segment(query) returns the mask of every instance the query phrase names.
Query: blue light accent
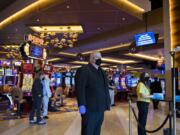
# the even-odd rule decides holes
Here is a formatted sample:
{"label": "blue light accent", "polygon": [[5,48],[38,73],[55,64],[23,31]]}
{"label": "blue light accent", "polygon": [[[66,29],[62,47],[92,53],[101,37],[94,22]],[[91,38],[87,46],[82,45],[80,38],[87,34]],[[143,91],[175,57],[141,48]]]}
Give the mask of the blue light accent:
{"label": "blue light accent", "polygon": [[142,46],[146,45],[155,44],[156,42],[154,32],[147,32],[145,33],[137,34],[134,36],[135,40],[136,46]]}
{"label": "blue light accent", "polygon": [[29,54],[33,57],[40,58],[42,58],[43,54],[43,48],[35,45],[31,45],[31,54]]}

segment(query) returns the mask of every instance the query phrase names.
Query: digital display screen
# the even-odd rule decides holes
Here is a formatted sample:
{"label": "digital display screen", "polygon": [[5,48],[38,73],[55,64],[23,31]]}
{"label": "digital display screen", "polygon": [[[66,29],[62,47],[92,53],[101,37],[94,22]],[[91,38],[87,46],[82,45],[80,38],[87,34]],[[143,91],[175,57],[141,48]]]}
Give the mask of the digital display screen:
{"label": "digital display screen", "polygon": [[11,76],[13,73],[12,74],[12,69],[6,69],[5,72],[6,77],[7,76]]}
{"label": "digital display screen", "polygon": [[21,66],[21,62],[17,61],[13,64],[16,66]]}
{"label": "digital display screen", "polygon": [[0,76],[0,85],[3,85],[3,76]]}
{"label": "digital display screen", "polygon": [[52,66],[50,65],[44,65],[44,71],[47,72],[51,72],[52,70]]}
{"label": "digital display screen", "polygon": [[2,67],[0,70],[0,75],[4,75],[4,69]]}
{"label": "digital display screen", "polygon": [[25,73],[29,73],[33,72],[33,64],[29,63],[24,63],[22,67],[22,71]]}
{"label": "digital display screen", "polygon": [[41,58],[43,58],[43,48],[35,45],[31,45],[30,54],[32,57]]}
{"label": "digital display screen", "polygon": [[5,84],[12,85],[14,85],[15,77],[13,76],[6,76],[5,80]]}
{"label": "digital display screen", "polygon": [[135,40],[136,46],[142,46],[146,45],[155,44],[156,42],[155,36],[154,32],[147,32],[145,33],[137,34],[134,36]]}

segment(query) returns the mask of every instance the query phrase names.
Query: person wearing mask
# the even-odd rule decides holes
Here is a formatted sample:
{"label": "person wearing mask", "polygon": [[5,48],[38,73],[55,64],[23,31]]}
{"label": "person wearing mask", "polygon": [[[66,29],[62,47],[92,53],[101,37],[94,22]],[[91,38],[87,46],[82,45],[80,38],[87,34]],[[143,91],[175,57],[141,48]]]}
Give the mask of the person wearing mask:
{"label": "person wearing mask", "polygon": [[150,77],[148,73],[141,73],[139,82],[137,88],[137,95],[138,99],[137,99],[138,115],[138,135],[146,135],[146,133],[145,129],[147,120],[148,112],[148,108],[150,101],[151,97],[152,99],[153,97],[154,96],[150,95],[149,82],[149,77]]}
{"label": "person wearing mask", "polygon": [[111,102],[111,106],[115,106],[114,98],[115,96],[115,84],[113,78],[112,80],[112,76],[109,76],[108,80],[109,78],[109,91]]}
{"label": "person wearing mask", "polygon": [[81,114],[82,121],[81,135],[100,135],[101,131],[101,126],[103,122],[104,118],[104,113],[105,111],[110,109],[110,98],[108,88],[108,82],[106,74],[100,66],[101,64],[101,59],[102,57],[100,52],[95,52],[90,55],[90,60],[89,64],[78,69],[75,76],[75,87],[77,98],[79,109],[80,114]]}
{"label": "person wearing mask", "polygon": [[[41,108],[42,104],[43,92],[43,86],[41,81],[43,77],[43,74],[41,72],[37,72],[39,73],[36,73],[36,77],[33,83],[32,90],[32,100],[33,102],[29,117],[29,123],[31,124],[35,124],[42,125],[47,123],[41,118]],[[36,111],[36,115],[37,119],[35,122],[34,117],[34,115]]]}
{"label": "person wearing mask", "polygon": [[43,87],[43,118],[48,119],[48,109],[49,99],[52,95],[50,88],[50,80],[48,76],[43,75],[42,81]]}
{"label": "person wearing mask", "polygon": [[[157,77],[154,78],[155,81],[151,83],[150,87],[151,91],[152,94],[157,93],[162,93],[162,90],[160,80],[159,82]],[[153,100],[153,106],[154,110],[158,109],[158,107],[159,101],[157,100]]]}

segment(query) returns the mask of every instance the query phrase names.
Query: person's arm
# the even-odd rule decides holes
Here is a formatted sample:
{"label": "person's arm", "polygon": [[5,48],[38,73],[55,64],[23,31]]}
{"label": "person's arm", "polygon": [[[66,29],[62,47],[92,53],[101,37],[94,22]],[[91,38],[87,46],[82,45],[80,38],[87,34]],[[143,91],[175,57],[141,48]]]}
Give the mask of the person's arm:
{"label": "person's arm", "polygon": [[86,90],[86,86],[88,79],[88,69],[86,68],[81,68],[83,69],[78,69],[77,73],[76,74],[75,80],[75,84],[77,95],[78,105],[80,110],[80,114],[82,112],[83,115],[83,112],[86,112],[86,92],[85,88]]}
{"label": "person's arm", "polygon": [[140,93],[140,96],[146,99],[150,99],[153,98],[153,95],[151,95]]}

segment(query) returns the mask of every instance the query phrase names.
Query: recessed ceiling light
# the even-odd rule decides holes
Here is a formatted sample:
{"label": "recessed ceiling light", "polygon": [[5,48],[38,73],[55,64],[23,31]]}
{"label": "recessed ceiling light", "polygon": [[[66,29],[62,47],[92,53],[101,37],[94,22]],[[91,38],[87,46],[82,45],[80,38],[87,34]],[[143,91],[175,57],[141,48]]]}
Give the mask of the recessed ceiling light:
{"label": "recessed ceiling light", "polygon": [[65,7],[68,9],[71,7],[68,5]]}
{"label": "recessed ceiling light", "polygon": [[97,27],[97,30],[101,31],[101,28],[99,27]]}
{"label": "recessed ceiling light", "polygon": [[127,19],[124,17],[121,19],[124,21]]}

